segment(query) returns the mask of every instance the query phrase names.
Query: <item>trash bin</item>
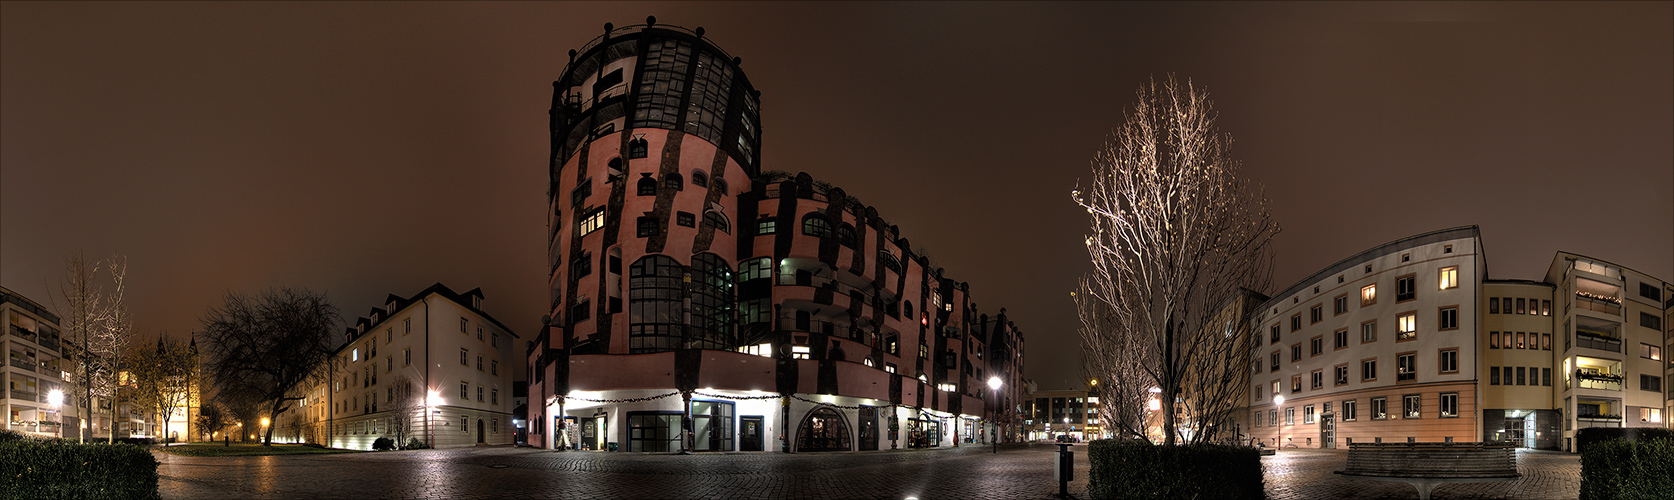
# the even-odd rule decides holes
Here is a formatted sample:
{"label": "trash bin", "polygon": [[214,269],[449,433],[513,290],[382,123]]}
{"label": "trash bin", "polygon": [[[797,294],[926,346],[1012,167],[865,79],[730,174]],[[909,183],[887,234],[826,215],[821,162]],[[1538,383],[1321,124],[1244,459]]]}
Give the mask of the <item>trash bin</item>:
{"label": "trash bin", "polygon": [[618,449],[618,442],[607,442],[607,450],[611,452],[616,452]]}

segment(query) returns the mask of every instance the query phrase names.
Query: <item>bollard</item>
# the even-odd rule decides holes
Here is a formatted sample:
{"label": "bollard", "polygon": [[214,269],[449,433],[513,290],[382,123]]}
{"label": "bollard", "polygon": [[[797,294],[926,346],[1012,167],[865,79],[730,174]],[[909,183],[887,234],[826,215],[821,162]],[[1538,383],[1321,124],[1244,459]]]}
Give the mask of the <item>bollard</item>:
{"label": "bollard", "polygon": [[1059,450],[1056,456],[1056,460],[1054,469],[1059,483],[1059,492],[1058,494],[1060,498],[1068,498],[1067,484],[1073,477],[1074,452],[1069,449],[1074,444],[1068,443],[1057,443]]}

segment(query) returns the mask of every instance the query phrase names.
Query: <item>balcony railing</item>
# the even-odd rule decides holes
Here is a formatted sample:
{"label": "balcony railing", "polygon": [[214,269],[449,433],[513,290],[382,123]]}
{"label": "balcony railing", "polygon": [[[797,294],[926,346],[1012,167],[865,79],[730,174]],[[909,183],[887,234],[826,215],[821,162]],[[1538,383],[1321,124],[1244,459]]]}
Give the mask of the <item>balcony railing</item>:
{"label": "balcony railing", "polygon": [[1590,373],[1579,370],[1575,373],[1578,380],[1579,387],[1589,389],[1620,391],[1624,377],[1613,375]]}
{"label": "balcony railing", "polygon": [[1582,413],[1577,415],[1577,419],[1598,420],[1612,420],[1619,421],[1623,419],[1623,416],[1618,414],[1590,414]]}
{"label": "balcony railing", "polygon": [[1585,309],[1617,316],[1621,315],[1621,307],[1618,302],[1614,302],[1578,292],[1575,301],[1576,307],[1580,309]]}
{"label": "balcony railing", "polygon": [[37,368],[36,363],[28,360],[12,357],[14,358],[10,358],[10,365],[14,367],[25,369],[34,372]]}
{"label": "balcony railing", "polygon": [[40,397],[38,393],[20,390],[14,389],[10,391],[10,398],[24,400],[35,402],[39,402]]}
{"label": "balcony railing", "polygon": [[1604,335],[1585,331],[1577,330],[1575,335],[1577,347],[1581,347],[1602,350],[1619,353],[1622,351],[1622,342],[1618,339]]}
{"label": "balcony railing", "polygon": [[9,325],[8,331],[11,335],[20,337],[31,341],[32,342],[36,341],[37,337],[36,332],[24,329],[16,325]]}

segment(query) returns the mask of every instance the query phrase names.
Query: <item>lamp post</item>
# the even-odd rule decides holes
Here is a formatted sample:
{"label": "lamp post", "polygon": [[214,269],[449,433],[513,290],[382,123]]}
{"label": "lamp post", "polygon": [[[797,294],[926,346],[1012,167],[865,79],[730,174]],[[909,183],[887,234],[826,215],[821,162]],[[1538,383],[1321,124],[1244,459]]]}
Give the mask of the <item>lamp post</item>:
{"label": "lamp post", "polygon": [[55,434],[55,438],[61,437],[61,426],[62,418],[58,409],[62,405],[63,399],[63,392],[58,389],[52,389],[48,395],[48,403],[53,409],[54,417],[58,421],[54,422]]}
{"label": "lamp post", "polygon": [[[1285,399],[1283,395],[1276,395],[1274,399],[1274,405],[1280,410],[1275,415],[1282,413],[1282,405]],[[1277,426],[1278,427],[1277,450],[1282,450],[1283,445],[1282,438],[1282,423],[1278,423]]]}
{"label": "lamp post", "polygon": [[987,382],[993,393],[994,399],[990,405],[990,425],[993,426],[992,438],[993,442],[993,453],[997,454],[998,435],[997,434],[998,428],[995,419],[995,412],[992,408],[998,404],[997,392],[1003,383],[998,376],[992,376]]}

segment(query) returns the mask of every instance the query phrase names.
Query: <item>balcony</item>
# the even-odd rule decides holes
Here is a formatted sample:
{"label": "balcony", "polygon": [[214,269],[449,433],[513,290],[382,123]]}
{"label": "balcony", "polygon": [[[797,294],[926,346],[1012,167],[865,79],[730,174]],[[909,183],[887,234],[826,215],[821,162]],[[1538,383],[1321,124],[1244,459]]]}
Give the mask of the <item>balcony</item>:
{"label": "balcony", "polygon": [[11,335],[26,339],[32,342],[36,342],[38,338],[36,332],[24,329],[17,325],[9,325],[8,331]]}
{"label": "balcony", "polygon": [[34,402],[40,402],[41,397],[38,393],[15,389],[11,389],[10,392],[10,398],[15,399],[24,400]]}
{"label": "balcony", "polygon": [[1621,311],[1620,300],[1611,297],[1587,293],[1588,292],[1576,292],[1575,308],[1598,312],[1614,316],[1621,316]]}
{"label": "balcony", "polygon": [[[1579,388],[1601,390],[1620,391],[1622,388],[1623,377],[1609,374],[1593,372],[1586,370],[1577,370],[1576,373]],[[1619,415],[1615,418],[1620,419]]]}
{"label": "balcony", "polygon": [[1577,347],[1596,349],[1617,353],[1622,353],[1622,344],[1621,340],[1605,334],[1581,330],[1577,330],[1575,335]]}
{"label": "balcony", "polygon": [[14,356],[10,358],[10,365],[13,367],[20,368],[34,372],[37,368],[37,363],[18,356]]}

